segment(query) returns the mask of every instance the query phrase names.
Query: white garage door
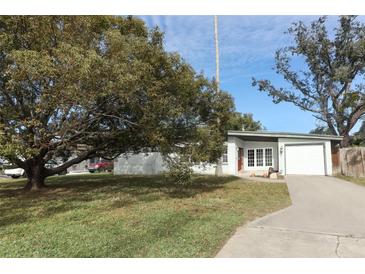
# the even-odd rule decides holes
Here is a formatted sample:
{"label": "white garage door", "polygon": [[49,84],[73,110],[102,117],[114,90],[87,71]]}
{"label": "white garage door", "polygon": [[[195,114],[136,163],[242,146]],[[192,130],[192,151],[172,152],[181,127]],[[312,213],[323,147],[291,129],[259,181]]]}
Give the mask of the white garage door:
{"label": "white garage door", "polygon": [[324,152],[323,145],[290,145],[286,147],[286,174],[292,174],[315,175],[325,175],[325,171]]}

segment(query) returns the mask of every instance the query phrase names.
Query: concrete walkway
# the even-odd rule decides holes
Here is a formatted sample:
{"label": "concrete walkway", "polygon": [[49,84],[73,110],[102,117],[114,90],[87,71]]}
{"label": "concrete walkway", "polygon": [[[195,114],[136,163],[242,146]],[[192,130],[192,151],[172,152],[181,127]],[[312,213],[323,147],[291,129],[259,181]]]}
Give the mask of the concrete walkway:
{"label": "concrete walkway", "polygon": [[332,177],[316,176],[292,176],[286,178],[292,202],[292,206],[264,217],[239,228],[218,254],[217,257],[365,257],[365,187],[361,186]]}

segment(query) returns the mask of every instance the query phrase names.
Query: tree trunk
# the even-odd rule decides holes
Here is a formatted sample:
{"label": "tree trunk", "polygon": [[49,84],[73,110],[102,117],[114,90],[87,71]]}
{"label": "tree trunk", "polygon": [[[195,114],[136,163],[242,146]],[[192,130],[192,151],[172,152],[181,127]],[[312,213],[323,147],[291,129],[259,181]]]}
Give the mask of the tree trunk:
{"label": "tree trunk", "polygon": [[350,137],[348,133],[347,134],[343,134],[343,140],[341,142],[341,147],[344,148],[342,147],[346,147],[350,146]]}
{"label": "tree trunk", "polygon": [[44,180],[45,182],[45,178],[31,178],[33,179],[28,179],[27,183],[24,188],[24,190],[39,190],[45,187]]}
{"label": "tree trunk", "polygon": [[215,176],[222,176],[223,174],[222,164],[222,160],[220,158],[219,160],[218,158],[216,167],[215,172]]}
{"label": "tree trunk", "polygon": [[24,188],[24,190],[37,190],[41,189],[45,187],[45,179],[47,176],[45,171],[46,171],[43,164],[38,162],[34,162],[32,161],[25,170],[28,179],[27,183]]}

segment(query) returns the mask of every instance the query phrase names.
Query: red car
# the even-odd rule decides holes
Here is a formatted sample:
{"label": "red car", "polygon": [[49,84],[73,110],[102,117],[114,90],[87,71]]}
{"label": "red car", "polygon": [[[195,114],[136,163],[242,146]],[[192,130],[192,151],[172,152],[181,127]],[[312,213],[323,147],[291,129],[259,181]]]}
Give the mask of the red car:
{"label": "red car", "polygon": [[106,171],[112,171],[113,169],[113,161],[107,160],[100,158],[92,158],[94,159],[90,159],[90,163],[88,165],[88,170],[90,173]]}

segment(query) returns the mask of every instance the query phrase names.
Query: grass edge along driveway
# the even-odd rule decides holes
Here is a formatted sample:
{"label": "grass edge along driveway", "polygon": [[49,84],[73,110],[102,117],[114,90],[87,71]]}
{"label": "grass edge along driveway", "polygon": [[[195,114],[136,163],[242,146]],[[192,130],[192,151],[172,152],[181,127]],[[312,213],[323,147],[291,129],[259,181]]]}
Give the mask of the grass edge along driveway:
{"label": "grass edge along driveway", "polygon": [[348,176],[340,175],[336,175],[337,178],[347,181],[363,186],[365,186],[365,178],[359,178]]}
{"label": "grass edge along driveway", "polygon": [[25,193],[18,190],[24,183],[24,179],[18,180],[5,179],[0,181],[0,257],[213,257],[239,225],[290,205],[290,200],[286,184],[253,182],[234,177],[196,176],[191,186],[182,187],[163,176],[120,176],[100,174],[52,177],[47,180],[48,188],[40,193]]}

